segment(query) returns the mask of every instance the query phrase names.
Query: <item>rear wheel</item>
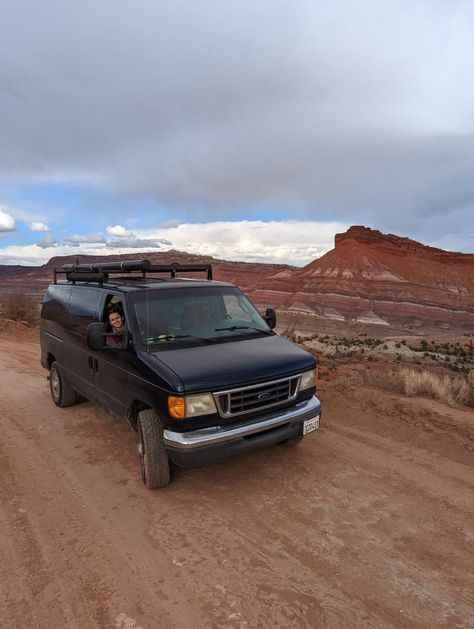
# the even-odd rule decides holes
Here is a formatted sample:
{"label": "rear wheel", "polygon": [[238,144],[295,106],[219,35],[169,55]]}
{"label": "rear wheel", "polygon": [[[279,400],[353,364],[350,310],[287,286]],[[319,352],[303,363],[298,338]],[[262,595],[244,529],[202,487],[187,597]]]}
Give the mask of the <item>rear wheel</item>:
{"label": "rear wheel", "polygon": [[50,389],[53,401],[58,407],[66,407],[75,404],[78,399],[78,395],[74,389],[69,385],[65,381],[57,363],[55,360],[50,367]]}
{"label": "rear wheel", "polygon": [[149,489],[155,489],[167,485],[170,481],[170,466],[168,456],[163,444],[163,429],[159,420],[154,411],[149,409],[141,411],[138,415],[137,425],[138,441],[138,453],[140,465],[140,470],[143,481]]}

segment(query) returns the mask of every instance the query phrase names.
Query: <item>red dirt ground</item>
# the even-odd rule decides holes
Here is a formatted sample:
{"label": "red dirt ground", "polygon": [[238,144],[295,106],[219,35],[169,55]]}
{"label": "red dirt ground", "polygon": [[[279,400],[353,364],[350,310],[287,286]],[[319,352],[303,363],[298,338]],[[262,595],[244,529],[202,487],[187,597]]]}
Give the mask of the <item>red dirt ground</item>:
{"label": "red dirt ground", "polygon": [[376,389],[363,389],[348,374],[320,383],[324,409],[321,429],[293,449],[273,447],[199,470],[176,471],[170,486],[155,492],[148,491],[139,479],[134,432],[87,401],[63,410],[52,405],[45,372],[40,368],[37,335],[13,323],[0,336],[0,353],[3,367],[0,382],[1,427],[0,454],[0,626],[17,629],[117,627],[123,629],[190,628],[258,628],[425,627],[474,627],[474,529],[473,412],[417,398],[409,399]]}

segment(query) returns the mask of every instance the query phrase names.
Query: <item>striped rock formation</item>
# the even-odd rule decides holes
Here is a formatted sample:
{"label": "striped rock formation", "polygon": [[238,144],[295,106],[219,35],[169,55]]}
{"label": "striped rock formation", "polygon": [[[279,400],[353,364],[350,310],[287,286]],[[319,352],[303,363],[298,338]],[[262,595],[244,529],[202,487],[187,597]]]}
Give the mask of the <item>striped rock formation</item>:
{"label": "striped rock formation", "polygon": [[250,295],[255,302],[275,307],[279,312],[280,327],[291,329],[300,334],[322,333],[366,333],[379,336],[437,331],[451,333],[474,332],[474,254],[453,253],[423,245],[415,241],[360,226],[352,226],[346,233],[336,235],[335,248],[320,258],[299,269],[286,269],[262,280]]}

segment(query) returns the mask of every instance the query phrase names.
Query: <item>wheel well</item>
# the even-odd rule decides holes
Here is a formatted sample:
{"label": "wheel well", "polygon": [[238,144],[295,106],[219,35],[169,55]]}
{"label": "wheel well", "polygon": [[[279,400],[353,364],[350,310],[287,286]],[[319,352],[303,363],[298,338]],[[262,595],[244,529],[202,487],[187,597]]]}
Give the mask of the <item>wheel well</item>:
{"label": "wheel well", "polygon": [[143,410],[150,409],[151,407],[143,402],[139,400],[135,400],[132,405],[129,414],[129,420],[132,427],[136,428],[138,417],[139,412]]}
{"label": "wheel well", "polygon": [[48,368],[50,369],[53,362],[55,362],[56,359],[55,358],[50,352],[47,356],[47,360]]}

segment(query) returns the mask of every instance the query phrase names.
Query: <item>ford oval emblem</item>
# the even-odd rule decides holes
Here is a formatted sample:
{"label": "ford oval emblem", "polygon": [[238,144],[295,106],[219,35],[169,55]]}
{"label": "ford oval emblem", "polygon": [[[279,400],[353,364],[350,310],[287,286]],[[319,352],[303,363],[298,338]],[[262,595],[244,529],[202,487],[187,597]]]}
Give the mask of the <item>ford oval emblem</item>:
{"label": "ford oval emblem", "polygon": [[267,392],[262,392],[264,393],[260,393],[257,397],[258,400],[264,400],[269,398],[270,396],[271,395]]}

